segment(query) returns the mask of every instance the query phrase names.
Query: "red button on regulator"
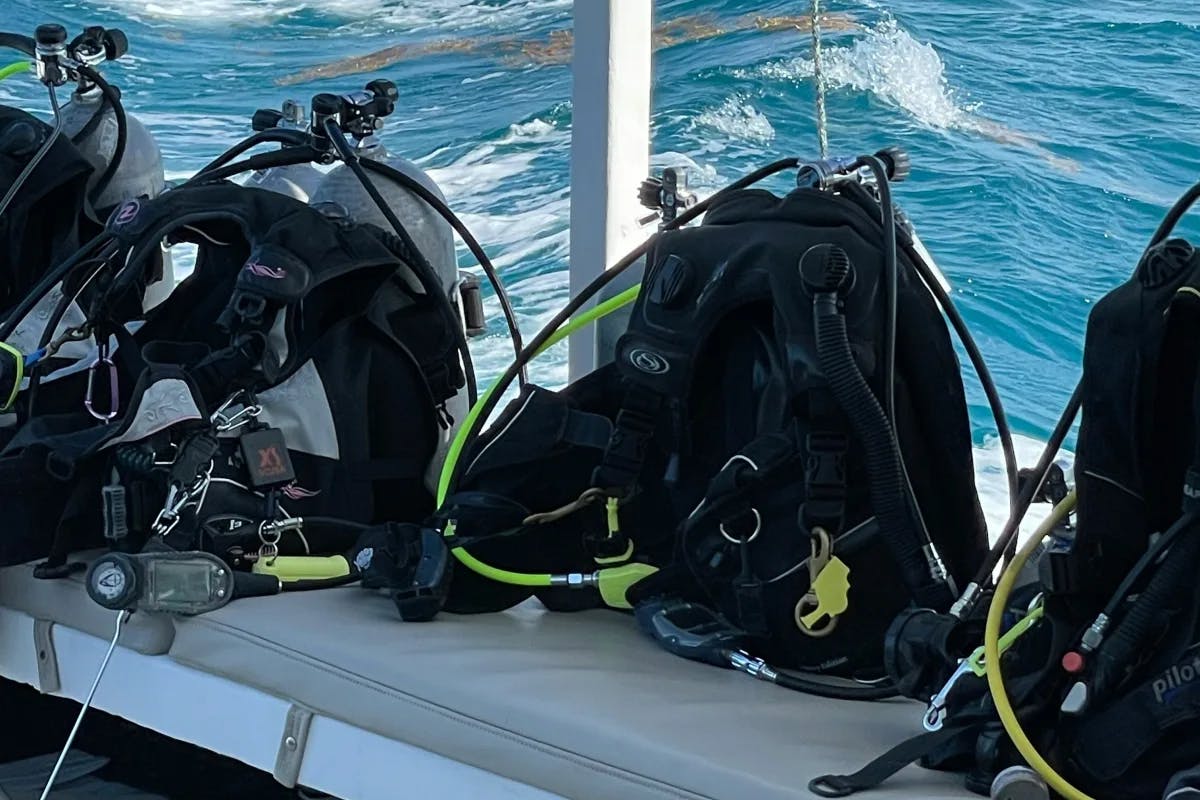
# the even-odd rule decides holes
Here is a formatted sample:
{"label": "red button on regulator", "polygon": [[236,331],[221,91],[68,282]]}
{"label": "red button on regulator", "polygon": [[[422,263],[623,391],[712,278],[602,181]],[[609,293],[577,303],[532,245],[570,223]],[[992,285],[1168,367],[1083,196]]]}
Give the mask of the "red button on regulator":
{"label": "red button on regulator", "polygon": [[1064,670],[1070,674],[1077,674],[1083,671],[1085,663],[1084,658],[1080,653],[1073,651],[1068,651],[1062,658],[1061,663]]}

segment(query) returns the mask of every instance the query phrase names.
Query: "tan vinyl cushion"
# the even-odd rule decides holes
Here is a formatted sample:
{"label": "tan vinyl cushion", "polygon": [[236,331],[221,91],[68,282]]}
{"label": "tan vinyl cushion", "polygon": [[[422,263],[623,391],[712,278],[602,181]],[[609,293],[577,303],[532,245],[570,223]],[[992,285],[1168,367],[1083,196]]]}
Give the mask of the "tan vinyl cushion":
{"label": "tan vinyl cushion", "polygon": [[[38,580],[33,574],[35,563],[0,568],[0,606],[22,612],[34,618],[60,624],[106,640],[112,638],[115,612],[100,607],[90,599],[84,588],[84,571],[77,572],[66,578],[53,580]],[[160,615],[134,614],[120,635],[123,647],[148,655],[161,655],[169,651],[174,634],[174,626],[171,618]],[[73,561],[90,561],[87,554],[73,556]]]}
{"label": "tan vinyl cushion", "polygon": [[[905,738],[920,733],[921,707],[908,701],[867,704],[833,701],[794,693],[733,672],[673,657],[640,633],[631,618],[608,610],[558,615],[531,603],[506,613],[474,616],[442,615],[430,623],[402,623],[388,600],[354,587],[235,602],[215,614],[178,621],[171,656],[181,662],[252,686],[369,730],[563,796],[583,800],[660,800],[664,798],[713,798],[721,800],[808,798],[807,781],[820,774],[852,772]],[[909,767],[870,798],[970,798],[959,778]],[[398,776],[397,797],[402,796],[403,776]]]}

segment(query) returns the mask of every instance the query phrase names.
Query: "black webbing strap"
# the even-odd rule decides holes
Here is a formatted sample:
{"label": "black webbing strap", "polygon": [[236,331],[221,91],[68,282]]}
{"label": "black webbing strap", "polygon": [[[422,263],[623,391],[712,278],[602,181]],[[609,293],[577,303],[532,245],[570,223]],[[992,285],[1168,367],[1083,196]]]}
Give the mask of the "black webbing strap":
{"label": "black webbing strap", "polygon": [[937,731],[920,734],[900,743],[858,771],[848,775],[824,775],[811,780],[808,785],[809,791],[821,797],[834,798],[848,797],[859,792],[877,787],[909,765],[928,755],[975,726],[976,721],[957,725],[948,725]]}
{"label": "black webbing strap", "polygon": [[611,496],[621,498],[629,494],[638,480],[646,455],[649,443],[657,427],[658,414],[663,404],[663,396],[632,383],[628,387],[601,462],[593,472],[591,484]]}
{"label": "black webbing strap", "polygon": [[847,489],[846,472],[846,458],[848,442],[836,400],[827,388],[813,388],[808,391],[809,417],[811,428],[805,440],[806,459],[804,478],[805,490],[800,522],[804,530],[809,531],[818,526],[824,528],[832,537],[840,533],[844,520]]}

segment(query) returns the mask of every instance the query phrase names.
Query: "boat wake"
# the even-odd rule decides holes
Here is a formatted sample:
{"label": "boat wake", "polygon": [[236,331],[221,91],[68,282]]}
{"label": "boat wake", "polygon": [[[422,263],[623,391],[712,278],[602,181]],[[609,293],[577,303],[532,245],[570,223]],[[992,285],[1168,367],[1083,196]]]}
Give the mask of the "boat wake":
{"label": "boat wake", "polygon": [[[945,64],[934,47],[913,37],[892,17],[886,16],[879,22],[866,28],[847,45],[826,46],[822,54],[822,66],[828,89],[866,92],[903,111],[924,127],[941,131],[958,131],[985,136],[1003,144],[1021,147],[1035,152],[1053,167],[1065,172],[1077,172],[1080,166],[1073,160],[1056,155],[1043,146],[1035,137],[1008,127],[979,113],[980,103],[966,101],[948,80]],[[734,76],[800,83],[813,79],[814,67],[812,57],[803,56],[777,60],[752,69],[736,71]]]}

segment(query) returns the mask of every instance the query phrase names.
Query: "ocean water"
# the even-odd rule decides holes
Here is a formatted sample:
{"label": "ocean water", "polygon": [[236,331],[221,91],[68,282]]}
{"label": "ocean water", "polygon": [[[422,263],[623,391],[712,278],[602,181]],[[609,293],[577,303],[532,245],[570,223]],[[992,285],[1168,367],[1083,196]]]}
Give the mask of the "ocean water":
{"label": "ocean water", "polygon": [[[947,277],[1004,396],[1023,465],[1031,464],[1078,378],[1086,318],[1094,302],[1128,275],[1166,208],[1200,173],[1200,77],[1192,60],[1200,48],[1200,7],[1189,0],[1095,0],[1086,4],[1056,0],[826,0],[822,9],[853,25],[826,25],[824,68],[828,84],[829,137],[834,153],[866,152],[895,143],[910,151],[914,174],[896,193]],[[123,90],[127,107],[151,127],[162,148],[169,178],[183,178],[248,132],[251,112],[292,97],[352,89],[377,76],[395,80],[402,97],[385,130],[385,144],[427,168],[500,267],[527,335],[538,329],[567,299],[571,73],[554,38],[572,25],[569,0],[4,0],[3,28],[27,33],[43,21],[122,27],[132,43],[130,56],[106,72]],[[760,164],[785,155],[814,156],[816,149],[811,47],[808,31],[757,29],[753,18],[804,14],[809,3],[760,0],[658,0],[657,20],[687,19],[691,34],[716,26],[721,34],[657,49],[653,118],[654,164],[690,164],[705,195]],[[994,426],[974,376],[967,379],[981,488],[994,533],[1007,505]],[[398,62],[364,74],[295,80],[311,67],[399,45],[407,47]],[[481,383],[500,372],[511,353],[498,312],[489,336],[473,344]],[[28,79],[0,83],[0,100],[39,110],[46,100]],[[565,381],[565,347],[534,365],[533,378],[552,387]]]}

